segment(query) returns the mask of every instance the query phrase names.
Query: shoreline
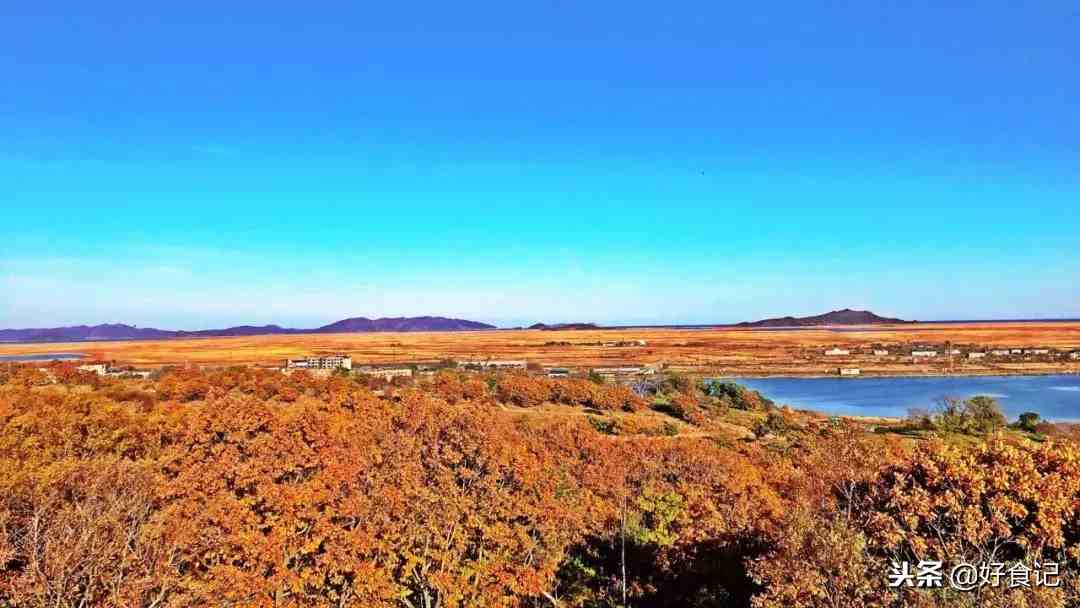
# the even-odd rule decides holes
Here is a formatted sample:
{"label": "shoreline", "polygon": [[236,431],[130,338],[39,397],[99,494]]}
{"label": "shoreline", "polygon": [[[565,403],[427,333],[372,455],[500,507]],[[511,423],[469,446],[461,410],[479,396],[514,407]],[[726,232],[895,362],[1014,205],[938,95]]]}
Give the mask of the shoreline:
{"label": "shoreline", "polygon": [[839,379],[846,380],[904,378],[945,378],[954,377],[958,378],[995,377],[1062,376],[1080,376],[1080,370],[1074,369],[1063,370],[1005,371],[995,370],[986,372],[962,373],[944,373],[940,374],[924,373],[905,374],[901,373],[867,373],[856,376],[841,376],[837,374],[828,374],[808,373],[804,374],[792,373],[754,373],[736,374],[726,373],[717,375],[693,373],[689,375],[707,376],[714,379],[735,379],[739,378],[770,379]]}

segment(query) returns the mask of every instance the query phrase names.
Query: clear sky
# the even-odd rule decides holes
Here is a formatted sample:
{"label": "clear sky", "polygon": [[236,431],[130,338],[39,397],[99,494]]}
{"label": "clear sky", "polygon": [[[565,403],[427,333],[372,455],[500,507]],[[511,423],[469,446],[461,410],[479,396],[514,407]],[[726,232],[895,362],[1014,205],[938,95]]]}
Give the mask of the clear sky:
{"label": "clear sky", "polygon": [[310,326],[350,316],[447,315],[507,325],[546,322],[657,323],[723,322],[853,307],[914,319],[1080,317],[1080,3],[1061,2],[576,2],[46,2],[0,4],[0,328],[114,322],[191,330],[246,322]]}

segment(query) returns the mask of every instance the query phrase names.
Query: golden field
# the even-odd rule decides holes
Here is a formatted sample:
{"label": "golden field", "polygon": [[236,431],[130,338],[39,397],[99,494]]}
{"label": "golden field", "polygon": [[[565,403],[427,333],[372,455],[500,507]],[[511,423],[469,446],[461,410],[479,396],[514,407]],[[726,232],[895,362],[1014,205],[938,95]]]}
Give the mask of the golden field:
{"label": "golden field", "polygon": [[[0,345],[0,356],[68,352],[85,354],[87,359],[111,360],[120,365],[148,366],[181,365],[280,364],[284,358],[320,353],[346,353],[353,357],[355,365],[482,359],[523,359],[545,365],[584,367],[660,362],[681,370],[729,374],[834,374],[838,366],[859,366],[864,374],[1019,373],[1080,372],[1080,362],[1063,358],[1051,360],[976,361],[954,356],[951,365],[943,355],[932,361],[913,363],[908,357],[859,355],[826,358],[822,351],[833,346],[860,350],[876,344],[893,349],[926,344],[941,349],[947,341],[959,348],[1047,347],[1064,351],[1080,348],[1080,322],[1014,322],[893,325],[782,330],[652,328],[554,331],[514,330],[451,332],[311,334],[139,341],[122,341]],[[605,346],[601,343],[644,340],[646,346]]]}

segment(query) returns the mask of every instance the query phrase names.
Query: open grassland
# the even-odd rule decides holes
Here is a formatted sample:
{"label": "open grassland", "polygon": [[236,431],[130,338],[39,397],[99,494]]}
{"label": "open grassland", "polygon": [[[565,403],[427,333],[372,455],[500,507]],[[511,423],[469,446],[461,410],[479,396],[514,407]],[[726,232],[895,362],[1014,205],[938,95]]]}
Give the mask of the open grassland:
{"label": "open grassland", "polygon": [[[759,375],[806,374],[834,374],[839,366],[859,366],[865,374],[938,374],[950,370],[942,349],[946,342],[965,349],[1044,347],[1062,350],[1080,349],[1080,322],[1046,322],[1038,323],[978,323],[926,324],[781,330],[641,328],[570,331],[516,330],[453,332],[317,334],[165,340],[0,345],[0,355],[82,352],[89,358],[139,366],[158,366],[178,364],[215,365],[245,364],[276,365],[286,358],[319,353],[348,353],[357,365],[485,359],[522,359],[544,365],[582,367],[652,363],[664,363],[676,369],[713,373]],[[953,357],[952,373],[989,374],[1068,372],[1080,371],[1080,362],[1062,358],[1051,360],[969,360]],[[900,356],[876,357],[853,352],[878,344],[895,352],[918,345],[933,345],[943,354],[934,360],[917,363]],[[834,346],[853,350],[851,357],[825,357],[823,351]],[[606,346],[602,344],[627,341],[644,340],[645,346]]]}

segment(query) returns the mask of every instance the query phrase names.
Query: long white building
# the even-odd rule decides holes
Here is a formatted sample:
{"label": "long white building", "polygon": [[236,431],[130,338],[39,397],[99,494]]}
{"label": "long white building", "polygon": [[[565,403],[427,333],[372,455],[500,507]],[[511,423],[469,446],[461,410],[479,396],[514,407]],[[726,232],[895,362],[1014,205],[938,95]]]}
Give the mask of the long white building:
{"label": "long white building", "polygon": [[285,369],[332,369],[343,368],[348,370],[352,370],[352,360],[350,356],[344,355],[327,355],[323,356],[311,356],[304,358],[286,360]]}
{"label": "long white building", "polygon": [[389,380],[396,377],[413,377],[413,370],[410,368],[363,368],[356,371],[371,376]]}
{"label": "long white building", "polygon": [[524,360],[474,360],[472,361],[464,361],[460,363],[460,367],[476,369],[525,369],[528,363]]}

